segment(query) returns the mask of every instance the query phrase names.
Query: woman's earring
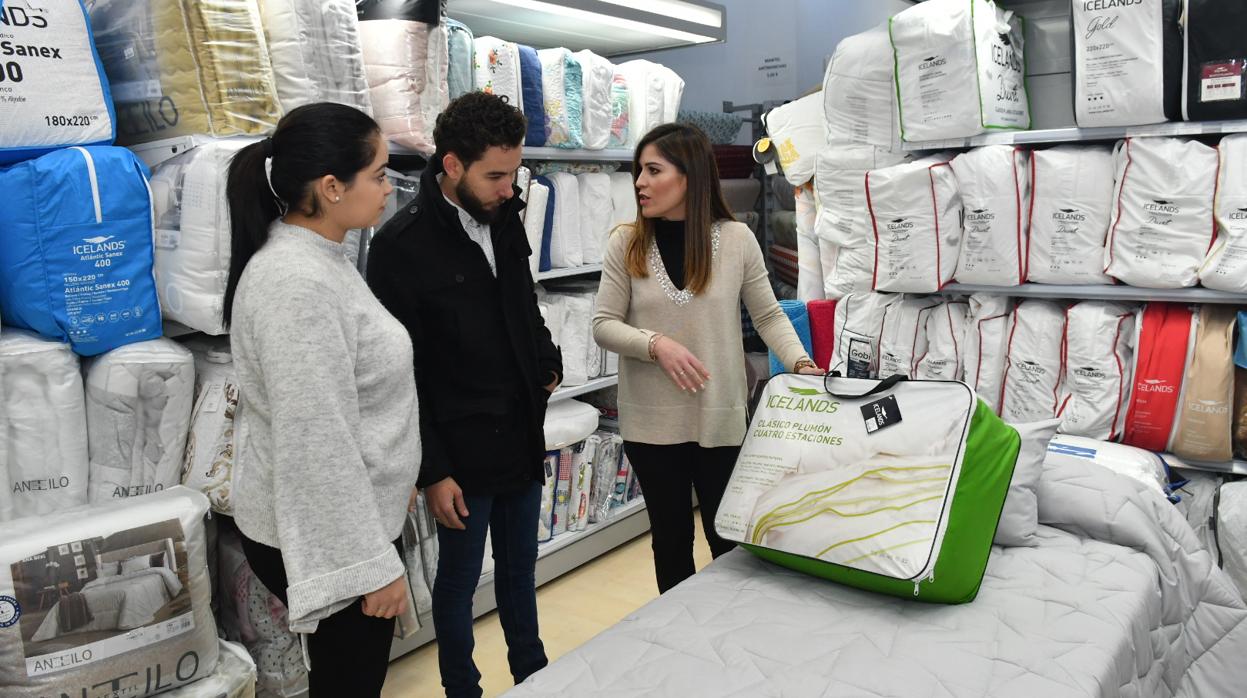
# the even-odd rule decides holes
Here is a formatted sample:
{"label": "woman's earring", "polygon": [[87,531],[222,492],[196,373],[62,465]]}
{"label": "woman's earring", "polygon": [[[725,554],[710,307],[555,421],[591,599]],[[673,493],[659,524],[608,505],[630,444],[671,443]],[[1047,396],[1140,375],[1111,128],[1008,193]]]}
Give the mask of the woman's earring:
{"label": "woman's earring", "polygon": [[334,203],[342,201],[340,196],[336,196],[334,200],[336,202]]}

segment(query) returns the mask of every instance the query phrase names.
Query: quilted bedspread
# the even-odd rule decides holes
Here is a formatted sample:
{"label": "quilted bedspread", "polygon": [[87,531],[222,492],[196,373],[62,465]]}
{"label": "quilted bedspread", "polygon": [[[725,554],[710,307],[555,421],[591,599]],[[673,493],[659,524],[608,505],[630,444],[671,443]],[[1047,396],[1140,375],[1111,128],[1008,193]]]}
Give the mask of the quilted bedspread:
{"label": "quilted bedspread", "polygon": [[1040,544],[1036,547],[994,548],[977,600],[958,606],[925,605],[841,586],[766,563],[738,549],[533,676],[507,696],[817,696],[958,697],[1155,696],[1236,697],[1247,683],[1247,609],[1183,516],[1157,494],[1091,463],[1049,469],[1040,485]]}

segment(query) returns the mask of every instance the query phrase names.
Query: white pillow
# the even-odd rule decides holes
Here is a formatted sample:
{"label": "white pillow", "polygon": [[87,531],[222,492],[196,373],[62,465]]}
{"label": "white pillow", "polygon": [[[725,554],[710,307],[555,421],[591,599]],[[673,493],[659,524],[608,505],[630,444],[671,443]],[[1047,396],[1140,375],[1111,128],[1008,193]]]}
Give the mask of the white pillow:
{"label": "white pillow", "polygon": [[1003,507],[993,542],[998,545],[1016,547],[1037,545],[1038,511],[1037,489],[1042,475],[1048,446],[1062,420],[1058,419],[1012,425],[1022,439],[1014,472]]}
{"label": "white pillow", "polygon": [[150,554],[145,554],[132,557],[121,562],[120,565],[120,575],[127,575],[139,571],[151,568]]}

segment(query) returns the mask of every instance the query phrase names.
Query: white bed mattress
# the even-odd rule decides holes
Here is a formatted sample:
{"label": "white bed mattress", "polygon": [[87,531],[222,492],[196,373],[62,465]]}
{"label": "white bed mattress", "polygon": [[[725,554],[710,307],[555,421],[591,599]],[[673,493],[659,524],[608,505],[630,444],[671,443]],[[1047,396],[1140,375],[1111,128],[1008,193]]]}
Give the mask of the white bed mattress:
{"label": "white bed mattress", "polygon": [[1180,514],[1164,499],[1098,466],[1083,464],[1047,472],[1039,493],[1041,526],[1038,547],[994,548],[977,600],[961,606],[926,605],[841,586],[766,563],[739,549],[733,552],[528,679],[508,696],[889,696],[994,696],[1236,696],[1247,678],[1247,609]]}

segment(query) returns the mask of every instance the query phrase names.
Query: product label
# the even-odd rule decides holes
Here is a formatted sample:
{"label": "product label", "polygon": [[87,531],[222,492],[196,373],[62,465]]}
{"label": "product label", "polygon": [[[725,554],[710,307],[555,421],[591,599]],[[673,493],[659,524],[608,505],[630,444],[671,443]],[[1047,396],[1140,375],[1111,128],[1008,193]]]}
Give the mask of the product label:
{"label": "product label", "polygon": [[[190,632],[195,628],[190,592],[187,585],[186,544],[180,520],[173,519],[108,534],[51,545],[43,551],[11,565],[15,604],[26,611],[18,617],[26,675],[32,677],[52,674],[101,662]],[[147,681],[159,687],[176,676],[183,682],[198,672],[197,654],[175,667],[149,667]],[[141,682],[134,673],[125,683]]]}
{"label": "product label", "polygon": [[860,406],[867,433],[872,433],[901,422],[902,418],[895,396],[891,396]]}
{"label": "product label", "polygon": [[1200,91],[1200,102],[1235,101],[1244,99],[1243,80],[1244,60],[1237,60],[1215,63],[1206,63],[1201,66]]}
{"label": "product label", "polygon": [[854,337],[849,340],[849,349],[847,362],[846,377],[855,378],[870,378],[874,355],[873,346],[869,340]]}
{"label": "product label", "polygon": [[83,13],[78,3],[52,2],[45,0],[23,0],[19,2],[0,2],[0,103],[6,127],[0,132],[0,148],[42,144],[59,145],[105,140],[111,135],[112,129]]}
{"label": "product label", "polygon": [[1160,75],[1162,71],[1163,45],[1160,0],[1083,0],[1072,5],[1075,39],[1075,78],[1077,119],[1081,125],[1121,125],[1164,120]]}

